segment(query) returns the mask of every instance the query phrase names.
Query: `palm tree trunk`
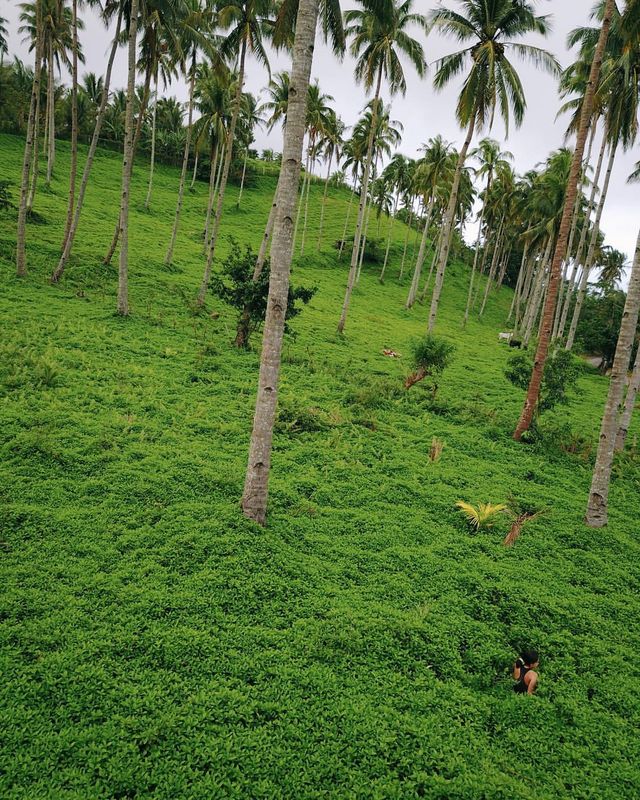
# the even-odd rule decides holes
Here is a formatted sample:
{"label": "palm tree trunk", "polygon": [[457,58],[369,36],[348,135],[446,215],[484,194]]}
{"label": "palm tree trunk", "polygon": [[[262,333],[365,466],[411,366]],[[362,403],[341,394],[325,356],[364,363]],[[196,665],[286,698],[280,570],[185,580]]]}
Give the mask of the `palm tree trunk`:
{"label": "palm tree trunk", "polygon": [[519,302],[526,274],[528,247],[528,242],[525,242],[522,258],[515,289],[507,320],[508,323],[514,314],[516,307]]}
{"label": "palm tree trunk", "polygon": [[498,231],[491,264],[489,274],[487,278],[483,299],[479,313],[480,318],[483,315],[491,286],[492,282],[494,279],[500,257],[502,253],[503,243],[503,237],[505,217],[503,213]]}
{"label": "palm tree trunk", "polygon": [[428,325],[428,333],[432,332],[435,326],[438,309],[450,248],[454,221],[457,204],[458,193],[462,172],[474,131],[477,113],[477,108],[474,108],[469,124],[465,141],[459,155],[455,173],[450,197],[444,223],[444,228],[441,242]]}
{"label": "palm tree trunk", "polygon": [[247,43],[245,38],[242,43],[241,50],[236,95],[233,110],[226,141],[226,149],[223,169],[217,199],[216,210],[203,280],[197,298],[197,303],[200,307],[204,302],[208,288],[215,251],[223,210],[224,199],[232,157],[233,148],[236,125],[240,110],[244,80]]}
{"label": "palm tree trunk", "polygon": [[426,253],[426,248],[429,229],[431,222],[435,197],[432,192],[429,201],[417,259],[410,288],[405,306],[408,311],[415,303]]}
{"label": "palm tree trunk", "polygon": [[371,202],[366,207],[366,213],[364,229],[360,242],[360,250],[358,258],[358,263],[356,275],[356,285],[359,283],[361,271],[363,263],[368,234],[368,230],[371,214]]}
{"label": "palm tree trunk", "polygon": [[617,435],[616,433],[615,452],[621,452],[624,448],[628,431],[635,406],[637,395],[640,388],[640,348],[638,346],[633,371],[630,379],[623,409],[619,417]]}
{"label": "palm tree trunk", "polygon": [[72,74],[71,107],[72,126],[71,137],[71,160],[70,169],[69,192],[65,229],[62,249],[63,251],[69,234],[72,221],[75,202],[75,196],[77,172],[78,142],[78,105],[77,101],[78,93],[78,46],[77,23],[77,0],[72,0]]}
{"label": "palm tree trunk", "polygon": [[538,315],[544,292],[544,283],[553,244],[553,236],[549,235],[547,245],[543,257],[540,262],[536,271],[534,283],[532,287],[522,325],[523,335],[523,345],[527,348]]}
{"label": "palm tree trunk", "polygon": [[54,71],[53,46],[53,41],[50,35],[49,40],[48,67],[48,93],[49,97],[48,102],[49,115],[48,124],[47,159],[46,185],[49,187],[51,182],[54,166],[55,158],[55,94]]}
{"label": "palm tree trunk", "polygon": [[242,196],[246,173],[246,169],[248,156],[248,147],[245,152],[243,163],[243,168],[241,178],[241,183],[239,191],[238,199],[237,200],[236,207],[239,211]]}
{"label": "palm tree trunk", "polygon": [[128,41],[128,70],[127,99],[125,115],[125,134],[122,176],[122,193],[119,219],[120,223],[120,251],[118,281],[117,313],[123,316],[129,315],[128,296],[128,245],[129,199],[133,153],[133,117],[135,94],[136,49],[138,10],[138,0],[131,0],[129,32]]}
{"label": "palm tree trunk", "polygon": [[216,175],[216,170],[218,158],[218,141],[214,147],[212,144],[210,155],[210,171],[208,193],[207,211],[206,212],[203,245],[203,252],[206,253],[209,240],[209,233],[210,221],[212,212],[215,193]]}
{"label": "palm tree trunk", "polygon": [[430,268],[424,287],[418,299],[418,302],[423,303],[426,297],[430,283],[432,275],[436,265],[440,242],[442,235],[442,229],[440,229],[435,245]]}
{"label": "palm tree trunk", "polygon": [[341,259],[345,244],[348,226],[349,221],[351,212],[353,199],[355,194],[353,190],[350,191],[350,196],[348,205],[346,218],[339,250],[338,259],[339,260]]}
{"label": "palm tree trunk", "polygon": [[322,240],[323,229],[329,182],[332,159],[333,154],[331,151],[329,158],[322,201],[319,228],[319,232],[316,249],[316,253],[320,251]]}
{"label": "palm tree trunk", "polygon": [[348,280],[341,315],[337,329],[338,333],[343,333],[346,322],[352,291],[355,283],[357,271],[361,237],[364,223],[364,213],[367,201],[369,178],[372,164],[374,140],[378,116],[378,108],[382,77],[382,62],[379,68],[375,93],[372,107],[371,120],[371,129],[369,133],[364,171],[360,194],[359,206]]}
{"label": "palm tree trunk", "polygon": [[151,199],[155,163],[155,158],[157,118],[158,88],[158,74],[156,68],[155,81],[154,104],[152,115],[152,127],[151,146],[150,163],[148,187],[147,193],[144,206],[146,210],[149,210]]}
{"label": "palm tree trunk", "polygon": [[522,435],[530,426],[538,402],[545,363],[548,353],[562,262],[566,254],[571,220],[583,159],[587,135],[593,112],[595,91],[599,81],[602,62],[610,28],[616,0],[606,0],[602,25],[591,68],[589,80],[584,99],[579,128],[570,173],[556,248],[551,267],[548,292],[543,313],[543,323],[536,353],[530,382],[521,415],[514,432],[514,439],[519,442]]}
{"label": "palm tree trunk", "polygon": [[604,527],[608,520],[608,496],[618,425],[618,413],[623,398],[627,373],[631,356],[640,308],[640,232],[636,244],[635,254],[611,375],[608,395],[602,420],[598,448],[585,520],[589,527]]}
{"label": "palm tree trunk", "polygon": [[52,275],[51,280],[54,284],[59,281],[69,259],[77,231],[87,186],[94,159],[107,106],[112,69],[119,42],[119,38],[122,19],[122,7],[118,15],[115,33],[105,75],[104,83],[100,106],[97,115],[93,134],[86,160],[77,200],[74,216],[64,247],[63,251],[55,271]]}
{"label": "palm tree trunk", "polygon": [[[471,299],[473,295],[473,289],[475,276],[480,249],[480,245],[482,234],[482,228],[485,216],[486,200],[483,204],[479,224],[478,233],[476,241],[474,257],[465,312],[462,327],[465,328],[468,320],[471,304]],[[485,197],[487,197],[490,187],[490,183],[488,178],[487,187],[485,193]]]}
{"label": "palm tree trunk", "polygon": [[191,62],[191,73],[189,91],[188,118],[182,167],[181,172],[179,186],[177,203],[171,237],[168,249],[164,261],[165,265],[170,265],[172,261],[182,208],[191,141],[193,113],[196,64],[196,53],[194,48],[192,55]]}
{"label": "palm tree trunk", "polygon": [[394,201],[394,206],[393,213],[388,230],[385,256],[382,269],[379,278],[379,282],[383,284],[388,261],[391,243],[391,236],[397,212],[398,200],[397,194]]}
{"label": "palm tree trunk", "polygon": [[34,130],[33,139],[33,149],[32,172],[29,190],[27,200],[27,215],[31,214],[35,199],[39,174],[39,157],[40,153],[39,142],[41,94],[41,90],[39,90],[36,100],[36,109]]}
{"label": "palm tree trunk", "polygon": [[265,525],[273,432],[275,420],[282,344],[288,298],[289,278],[293,244],[292,237],[292,224],[300,172],[305,128],[308,85],[312,61],[319,0],[300,0],[297,15],[287,121],[284,134],[283,155],[277,195],[277,208],[274,228],[268,302],[264,329],[257,397],[242,504],[244,515],[260,524]]}
{"label": "palm tree trunk", "polygon": [[398,277],[400,281],[403,275],[406,257],[408,246],[409,236],[412,229],[413,213],[413,199],[411,199],[411,203],[409,207],[409,214],[407,224],[407,229],[405,235],[402,259]]}
{"label": "palm tree trunk", "polygon": [[[311,170],[308,175],[304,209],[304,218],[301,242],[300,250],[300,254],[303,255],[304,251],[307,228],[309,199],[311,179]],[[313,159],[311,156],[312,149],[315,143],[314,138],[310,147],[310,167],[313,167]]]}
{"label": "palm tree trunk", "polygon": [[307,182],[309,177],[310,157],[310,142],[308,145],[302,183],[299,196],[297,203],[296,220],[294,230],[293,239],[294,253],[298,237],[298,233],[304,201]]}
{"label": "palm tree trunk", "polygon": [[26,232],[27,204],[31,163],[33,156],[36,108],[40,90],[42,54],[42,31],[40,3],[36,7],[36,33],[35,52],[34,75],[33,79],[22,169],[20,197],[18,212],[16,254],[16,272],[19,277],[25,276],[27,272],[26,257]]}
{"label": "palm tree trunk", "polygon": [[253,280],[255,283],[262,272],[267,253],[268,246],[271,239],[276,216],[277,204],[277,188],[272,203],[268,219],[263,236],[254,271]]}
{"label": "palm tree trunk", "polygon": [[566,350],[571,350],[574,344],[576,332],[587,287],[589,273],[594,266],[602,216],[608,193],[616,152],[616,145],[612,144],[610,148],[610,156],[596,215],[589,245],[589,250],[584,265],[584,271],[568,336],[566,346]]}

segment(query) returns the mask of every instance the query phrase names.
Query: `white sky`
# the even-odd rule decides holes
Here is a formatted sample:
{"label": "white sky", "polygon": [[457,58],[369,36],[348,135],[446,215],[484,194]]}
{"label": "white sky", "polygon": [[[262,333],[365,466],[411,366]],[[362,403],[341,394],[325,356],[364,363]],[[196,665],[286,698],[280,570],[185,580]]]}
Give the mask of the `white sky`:
{"label": "white sky", "polygon": [[[544,160],[550,152],[563,144],[566,119],[554,120],[560,104],[555,79],[525,63],[517,62],[528,102],[528,109],[521,130],[512,129],[507,140],[501,122],[497,121],[491,134],[515,155],[515,170],[522,173]],[[424,80],[420,80],[410,66],[406,64],[407,94],[393,98],[392,117],[404,123],[404,133],[400,151],[409,156],[415,156],[421,144],[438,133],[448,140],[461,145],[462,135],[455,120],[455,104],[461,81],[455,82],[438,94],[432,88],[433,68]],[[632,257],[640,221],[640,184],[630,185],[625,181],[640,157],[640,147],[637,143],[631,152],[618,155],[602,225],[607,242]],[[335,108],[347,125],[353,124],[366,102],[362,87],[356,84],[353,77],[353,61],[348,55],[340,64],[327,47],[318,39],[312,76],[319,79],[322,90],[335,98]],[[555,54],[563,67],[573,59],[566,46],[567,33],[573,28],[588,23],[592,0],[537,0],[538,12],[552,15],[553,32],[546,40],[533,35],[526,41],[546,47]],[[81,36],[86,58],[85,70],[103,74],[110,38],[92,10],[85,9],[82,14],[86,27]],[[2,15],[8,19],[10,53],[30,62],[31,58],[17,31],[19,10],[17,0],[0,0]],[[421,32],[414,34],[422,39],[429,64],[457,47],[457,43],[433,31],[426,40]],[[268,81],[266,71],[253,60],[249,60],[246,89],[258,94]],[[277,129],[269,136],[262,132],[257,132],[255,147],[282,150],[281,130]],[[126,84],[126,53],[122,49],[117,56],[112,82],[114,88]],[[271,58],[272,73],[290,67],[290,59],[285,53]],[[414,0],[414,11],[424,13],[436,7],[436,0]],[[186,88],[182,82],[169,86],[166,92],[186,100]],[[343,10],[355,5],[351,0],[343,0]],[[447,0],[446,5],[455,6],[457,0]],[[382,90],[385,101],[390,99],[387,91]]]}

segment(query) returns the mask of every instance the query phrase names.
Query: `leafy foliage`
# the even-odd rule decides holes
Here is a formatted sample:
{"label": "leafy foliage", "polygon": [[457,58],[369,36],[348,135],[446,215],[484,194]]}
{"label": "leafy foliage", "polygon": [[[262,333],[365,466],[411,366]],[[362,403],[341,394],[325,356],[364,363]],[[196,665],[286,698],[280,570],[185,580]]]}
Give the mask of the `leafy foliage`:
{"label": "leafy foliage", "polygon": [[[223,263],[221,272],[213,277],[211,283],[212,293],[240,312],[239,323],[245,327],[246,335],[244,339],[244,346],[248,346],[250,336],[264,321],[266,313],[269,287],[270,261],[266,261],[262,272],[256,281],[252,280],[256,261],[256,255],[248,244],[242,248],[234,239],[231,244],[231,250]],[[308,304],[316,292],[316,288],[294,287],[290,285],[285,319],[290,320],[299,314],[302,309],[297,303]],[[285,323],[285,332],[291,333],[289,326]]]}
{"label": "leafy foliage", "polygon": [[434,378],[443,372],[450,363],[456,346],[443,338],[433,334],[428,334],[421,339],[414,343],[412,355],[413,364],[415,371],[406,379],[405,386],[408,388],[427,377]]}
{"label": "leafy foliage", "polygon": [[11,190],[11,183],[6,180],[0,180],[0,212],[9,211],[15,208],[15,206]]}
{"label": "leafy foliage", "polygon": [[[584,368],[572,353],[565,350],[561,345],[557,344],[550,350],[545,366],[542,382],[539,402],[536,411],[536,415],[551,410],[558,405],[567,405],[570,401],[572,392],[575,393],[578,379],[584,373]],[[505,368],[505,376],[516,387],[527,390],[533,366],[533,353],[528,350],[523,350],[512,353]]]}
{"label": "leafy foliage", "polygon": [[501,504],[481,503],[476,507],[471,504],[464,501],[457,501],[456,505],[466,518],[469,525],[477,531],[481,530],[490,529],[495,523],[499,514],[503,513],[507,508],[507,504]]}

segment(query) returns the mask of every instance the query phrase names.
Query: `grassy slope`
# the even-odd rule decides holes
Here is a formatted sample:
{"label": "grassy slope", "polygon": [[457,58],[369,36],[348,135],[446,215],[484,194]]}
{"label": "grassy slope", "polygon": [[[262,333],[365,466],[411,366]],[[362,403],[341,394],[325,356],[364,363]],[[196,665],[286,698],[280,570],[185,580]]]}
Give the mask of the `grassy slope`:
{"label": "grassy slope", "polygon": [[[397,285],[398,243],[391,279],[383,288],[368,270],[354,296],[345,340],[334,335],[346,274],[331,250],[297,261],[294,280],[320,289],[294,326],[299,336],[285,346],[280,426],[274,458],[269,528],[263,531],[244,521],[238,511],[256,381],[257,355],[232,349],[233,313],[211,301],[220,316],[192,316],[188,309],[202,271],[199,240],[206,186],[187,196],[174,270],[162,267],[175,199],[176,171],[158,168],[153,214],[131,214],[131,319],[115,317],[115,270],[100,267],[117,208],[120,167],[116,154],[100,153],[73,263],[61,287],[49,287],[64,213],[67,149],[62,143],[52,194],[40,191],[36,208],[50,223],[29,228],[29,277],[19,282],[13,275],[14,219],[0,220],[0,378],[1,636],[0,795],[4,798],[412,798],[619,798],[639,795],[638,612],[638,468],[627,458],[612,490],[610,528],[596,533],[581,525],[591,470],[589,458],[517,445],[509,439],[523,398],[501,375],[508,350],[495,342],[511,296],[506,290],[493,299],[486,320],[459,331],[467,272],[454,265],[445,285],[439,330],[459,348],[434,405],[423,387],[401,391],[411,341],[425,329],[426,308],[403,311],[406,285]],[[511,496],[550,512],[530,525],[512,550],[501,547],[504,525],[472,537],[453,508],[456,499],[499,502]],[[242,212],[228,211],[223,232],[258,245],[274,182],[265,176],[248,192]],[[602,378],[586,374],[579,399],[554,417],[594,441],[607,385]],[[533,700],[512,695],[507,669],[516,647],[537,644],[543,655],[540,692]],[[18,179],[22,142],[1,136],[0,178]],[[332,239],[341,234],[348,195],[333,190],[327,222]],[[443,456],[435,465],[426,458],[434,435],[445,441]],[[144,198],[145,167],[135,170],[134,205]],[[380,355],[386,345],[404,354],[397,362]]]}

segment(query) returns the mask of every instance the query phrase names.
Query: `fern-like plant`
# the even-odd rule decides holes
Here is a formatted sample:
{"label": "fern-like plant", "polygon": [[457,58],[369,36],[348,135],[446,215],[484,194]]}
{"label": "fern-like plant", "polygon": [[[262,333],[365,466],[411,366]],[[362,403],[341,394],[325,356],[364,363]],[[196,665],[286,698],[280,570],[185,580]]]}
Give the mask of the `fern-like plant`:
{"label": "fern-like plant", "polygon": [[464,515],[469,525],[477,531],[490,528],[494,525],[498,515],[504,512],[507,508],[507,504],[499,504],[483,503],[479,504],[477,508],[470,504],[464,501],[457,501],[456,506]]}

